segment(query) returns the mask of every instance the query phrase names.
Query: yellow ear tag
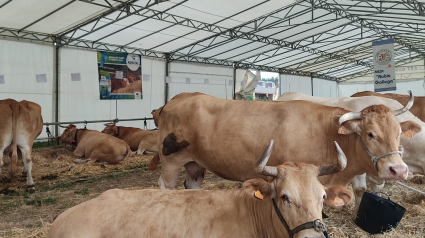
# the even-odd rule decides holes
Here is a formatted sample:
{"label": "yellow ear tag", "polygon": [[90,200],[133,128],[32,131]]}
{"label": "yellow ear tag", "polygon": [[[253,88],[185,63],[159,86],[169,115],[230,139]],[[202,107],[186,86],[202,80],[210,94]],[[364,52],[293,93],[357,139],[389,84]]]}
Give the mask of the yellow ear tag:
{"label": "yellow ear tag", "polygon": [[335,206],[340,207],[338,206],[343,206],[344,204],[344,200],[340,198],[337,196],[336,196],[334,200],[334,202]]}
{"label": "yellow ear tag", "polygon": [[255,197],[261,200],[263,200],[263,196],[260,191],[261,190],[257,190],[254,195]]}

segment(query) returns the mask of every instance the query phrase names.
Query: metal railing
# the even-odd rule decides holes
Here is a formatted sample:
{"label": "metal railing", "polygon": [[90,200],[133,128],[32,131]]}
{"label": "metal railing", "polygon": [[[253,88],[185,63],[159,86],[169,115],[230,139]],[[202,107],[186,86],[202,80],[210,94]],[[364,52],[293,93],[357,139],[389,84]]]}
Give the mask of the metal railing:
{"label": "metal railing", "polygon": [[[86,121],[88,120],[80,121],[58,122],[47,122],[42,124],[47,127],[46,128],[46,132],[48,136],[49,137],[37,138],[34,140],[52,140],[56,138],[54,137],[53,137],[49,127],[51,125],[60,125],[79,124],[84,124],[85,128],[87,124],[96,123],[100,123],[111,122],[115,124],[119,122],[130,121],[144,121],[144,129],[147,130],[147,121],[152,120],[154,119],[145,117],[143,118],[123,119],[116,118],[112,120],[111,119],[107,120],[96,120]],[[152,130],[157,130],[155,129],[154,129]]]}

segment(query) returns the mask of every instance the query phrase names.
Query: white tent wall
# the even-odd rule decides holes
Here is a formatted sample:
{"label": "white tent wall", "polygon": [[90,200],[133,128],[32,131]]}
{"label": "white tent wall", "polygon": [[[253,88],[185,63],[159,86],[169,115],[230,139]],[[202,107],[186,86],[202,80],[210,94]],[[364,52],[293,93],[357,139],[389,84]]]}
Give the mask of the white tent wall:
{"label": "white tent wall", "polygon": [[[17,100],[17,101],[26,100],[34,102],[38,104],[42,107],[42,114],[44,121],[54,121],[53,106],[53,85],[54,77],[53,72],[54,63],[53,65],[54,46],[4,40],[0,40],[0,75],[4,75],[4,84],[0,84],[0,100],[10,98]],[[36,78],[36,74],[45,74],[48,82],[43,82],[37,83]],[[40,137],[47,137],[44,128]]]}
{"label": "white tent wall", "polygon": [[[97,55],[96,51],[92,51],[64,48],[60,50],[60,81],[59,85],[60,89],[59,101],[59,121],[105,120],[117,118],[124,119],[151,117],[151,111],[158,108],[164,104],[164,91],[165,61],[146,58],[142,58],[142,74],[146,74],[150,75],[150,82],[142,81],[143,100],[99,100],[99,88],[97,64]],[[143,128],[143,121],[130,121],[128,122],[119,122],[117,125]],[[86,125],[90,129],[101,130],[105,127],[100,123]],[[81,73],[81,81],[71,81],[71,73]],[[148,128],[152,129],[155,128],[153,121],[148,121]]]}
{"label": "white tent wall", "polygon": [[[411,90],[414,96],[425,96],[424,79],[414,79],[410,80],[397,80],[397,86],[396,84],[397,90],[393,91],[381,92],[383,93],[387,93],[408,94],[407,90]],[[354,94],[358,92],[367,91],[374,91],[374,86],[373,82],[344,82],[338,84],[338,93],[339,97],[349,97]]]}
{"label": "white tent wall", "polygon": [[332,98],[336,98],[337,96],[337,91],[338,85],[336,81],[332,81],[315,78],[313,78],[313,96],[322,97]]}
{"label": "white tent wall", "polygon": [[311,79],[312,78],[303,76],[289,75],[281,74],[281,90],[282,90],[281,94],[285,93],[286,92],[300,92],[308,95],[312,95],[311,83]]}
{"label": "white tent wall", "polygon": [[[168,100],[170,100],[177,94],[185,92],[201,92],[216,97],[226,99],[232,99],[232,95],[233,83],[230,82],[233,80],[233,69],[229,67],[220,67],[203,64],[199,64],[176,62],[171,62],[169,65],[169,75],[172,79],[172,82],[168,84],[169,89],[168,94]],[[190,78],[190,84],[186,84],[186,78]],[[204,84],[206,78],[210,84]]]}

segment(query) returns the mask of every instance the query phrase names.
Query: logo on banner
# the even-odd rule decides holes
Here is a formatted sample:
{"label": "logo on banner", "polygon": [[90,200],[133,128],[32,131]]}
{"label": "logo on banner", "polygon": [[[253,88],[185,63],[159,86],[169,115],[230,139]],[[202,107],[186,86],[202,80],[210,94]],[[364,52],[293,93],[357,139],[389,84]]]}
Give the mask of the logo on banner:
{"label": "logo on banner", "polygon": [[[375,58],[376,63],[378,63],[380,65],[386,65],[390,64],[392,58],[392,54],[390,50],[386,49],[381,49],[376,53]],[[391,65],[388,66],[391,67]]]}
{"label": "logo on banner", "polygon": [[140,67],[140,57],[137,55],[132,54],[128,54],[127,57],[126,62],[127,66],[130,70],[135,71]]}

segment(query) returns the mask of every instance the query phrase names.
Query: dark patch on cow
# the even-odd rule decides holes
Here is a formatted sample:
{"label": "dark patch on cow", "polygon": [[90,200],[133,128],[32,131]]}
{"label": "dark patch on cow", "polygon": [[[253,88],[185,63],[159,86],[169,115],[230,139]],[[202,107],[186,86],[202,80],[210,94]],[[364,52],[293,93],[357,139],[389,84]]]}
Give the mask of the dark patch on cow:
{"label": "dark patch on cow", "polygon": [[188,147],[190,144],[188,141],[184,140],[180,142],[177,142],[177,138],[174,133],[170,133],[163,141],[163,145],[162,152],[163,155],[168,156],[174,153],[178,152],[183,149]]}

